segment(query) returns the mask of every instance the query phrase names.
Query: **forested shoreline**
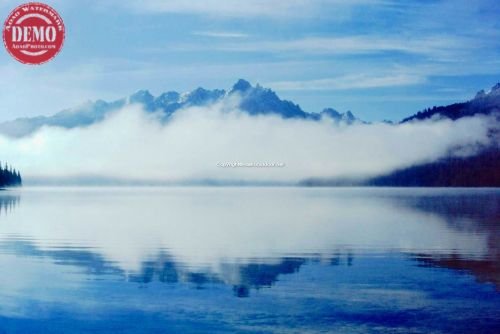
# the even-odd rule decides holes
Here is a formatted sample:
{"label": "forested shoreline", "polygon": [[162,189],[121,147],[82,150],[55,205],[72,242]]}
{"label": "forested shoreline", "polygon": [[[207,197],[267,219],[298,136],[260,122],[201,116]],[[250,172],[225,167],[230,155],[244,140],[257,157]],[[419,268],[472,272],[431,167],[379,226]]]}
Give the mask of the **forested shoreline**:
{"label": "forested shoreline", "polygon": [[0,187],[17,186],[21,186],[22,184],[22,178],[19,171],[16,170],[10,166],[6,164],[4,168],[0,162],[0,164]]}

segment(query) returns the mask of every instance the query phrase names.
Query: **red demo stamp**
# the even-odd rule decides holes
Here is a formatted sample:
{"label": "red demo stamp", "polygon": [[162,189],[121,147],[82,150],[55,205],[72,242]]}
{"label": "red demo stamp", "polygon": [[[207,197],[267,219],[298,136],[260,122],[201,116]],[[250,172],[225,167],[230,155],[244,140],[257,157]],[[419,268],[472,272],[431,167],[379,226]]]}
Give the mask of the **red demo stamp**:
{"label": "red demo stamp", "polygon": [[56,56],[62,48],[65,36],[65,29],[63,21],[59,14],[51,7],[42,3],[31,2],[16,7],[9,15],[4,23],[3,32],[3,40],[6,48],[10,55],[20,62],[26,64],[42,64],[50,60]]}

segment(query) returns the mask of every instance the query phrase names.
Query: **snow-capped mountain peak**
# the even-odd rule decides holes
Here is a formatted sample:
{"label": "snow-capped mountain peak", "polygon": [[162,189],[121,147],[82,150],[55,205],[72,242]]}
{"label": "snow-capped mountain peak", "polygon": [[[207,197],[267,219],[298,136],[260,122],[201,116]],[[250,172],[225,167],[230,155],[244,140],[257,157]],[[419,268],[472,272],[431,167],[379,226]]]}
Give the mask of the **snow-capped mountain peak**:
{"label": "snow-capped mountain peak", "polygon": [[215,89],[211,90],[199,87],[192,91],[183,94],[173,91],[168,91],[156,97],[148,90],[140,90],[127,97],[110,102],[99,100],[87,103],[75,108],[65,110],[50,116],[42,116],[30,118],[22,118],[0,124],[0,133],[15,137],[19,137],[27,135],[46,125],[68,128],[87,126],[102,121],[110,113],[119,109],[128,104],[139,104],[148,112],[163,112],[165,121],[178,110],[191,106],[205,106],[229,97],[238,96],[239,109],[251,115],[262,115],[271,114],[286,118],[300,118],[315,121],[326,115],[348,124],[352,123],[357,119],[349,112],[341,114],[331,108],[327,108],[321,113],[309,113],[302,110],[300,106],[290,101],[281,99],[273,90],[257,85],[253,86],[250,82],[240,78],[228,93],[222,89]]}

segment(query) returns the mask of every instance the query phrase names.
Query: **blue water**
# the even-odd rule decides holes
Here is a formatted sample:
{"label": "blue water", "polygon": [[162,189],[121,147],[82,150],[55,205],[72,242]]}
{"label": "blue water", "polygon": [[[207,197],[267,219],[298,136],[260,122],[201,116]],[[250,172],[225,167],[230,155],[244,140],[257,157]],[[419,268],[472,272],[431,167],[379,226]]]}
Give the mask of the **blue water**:
{"label": "blue water", "polygon": [[500,327],[500,189],[386,189],[214,188],[33,188],[0,192],[0,333],[351,333],[499,333]]}

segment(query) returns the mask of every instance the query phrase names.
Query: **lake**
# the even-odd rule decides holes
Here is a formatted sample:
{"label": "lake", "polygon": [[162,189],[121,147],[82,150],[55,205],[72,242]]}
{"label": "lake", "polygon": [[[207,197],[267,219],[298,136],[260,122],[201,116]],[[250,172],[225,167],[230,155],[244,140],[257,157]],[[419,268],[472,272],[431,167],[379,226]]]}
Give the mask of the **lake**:
{"label": "lake", "polygon": [[356,333],[500,333],[500,189],[351,188],[229,187],[102,188],[98,187],[39,188],[0,191],[0,333]]}

